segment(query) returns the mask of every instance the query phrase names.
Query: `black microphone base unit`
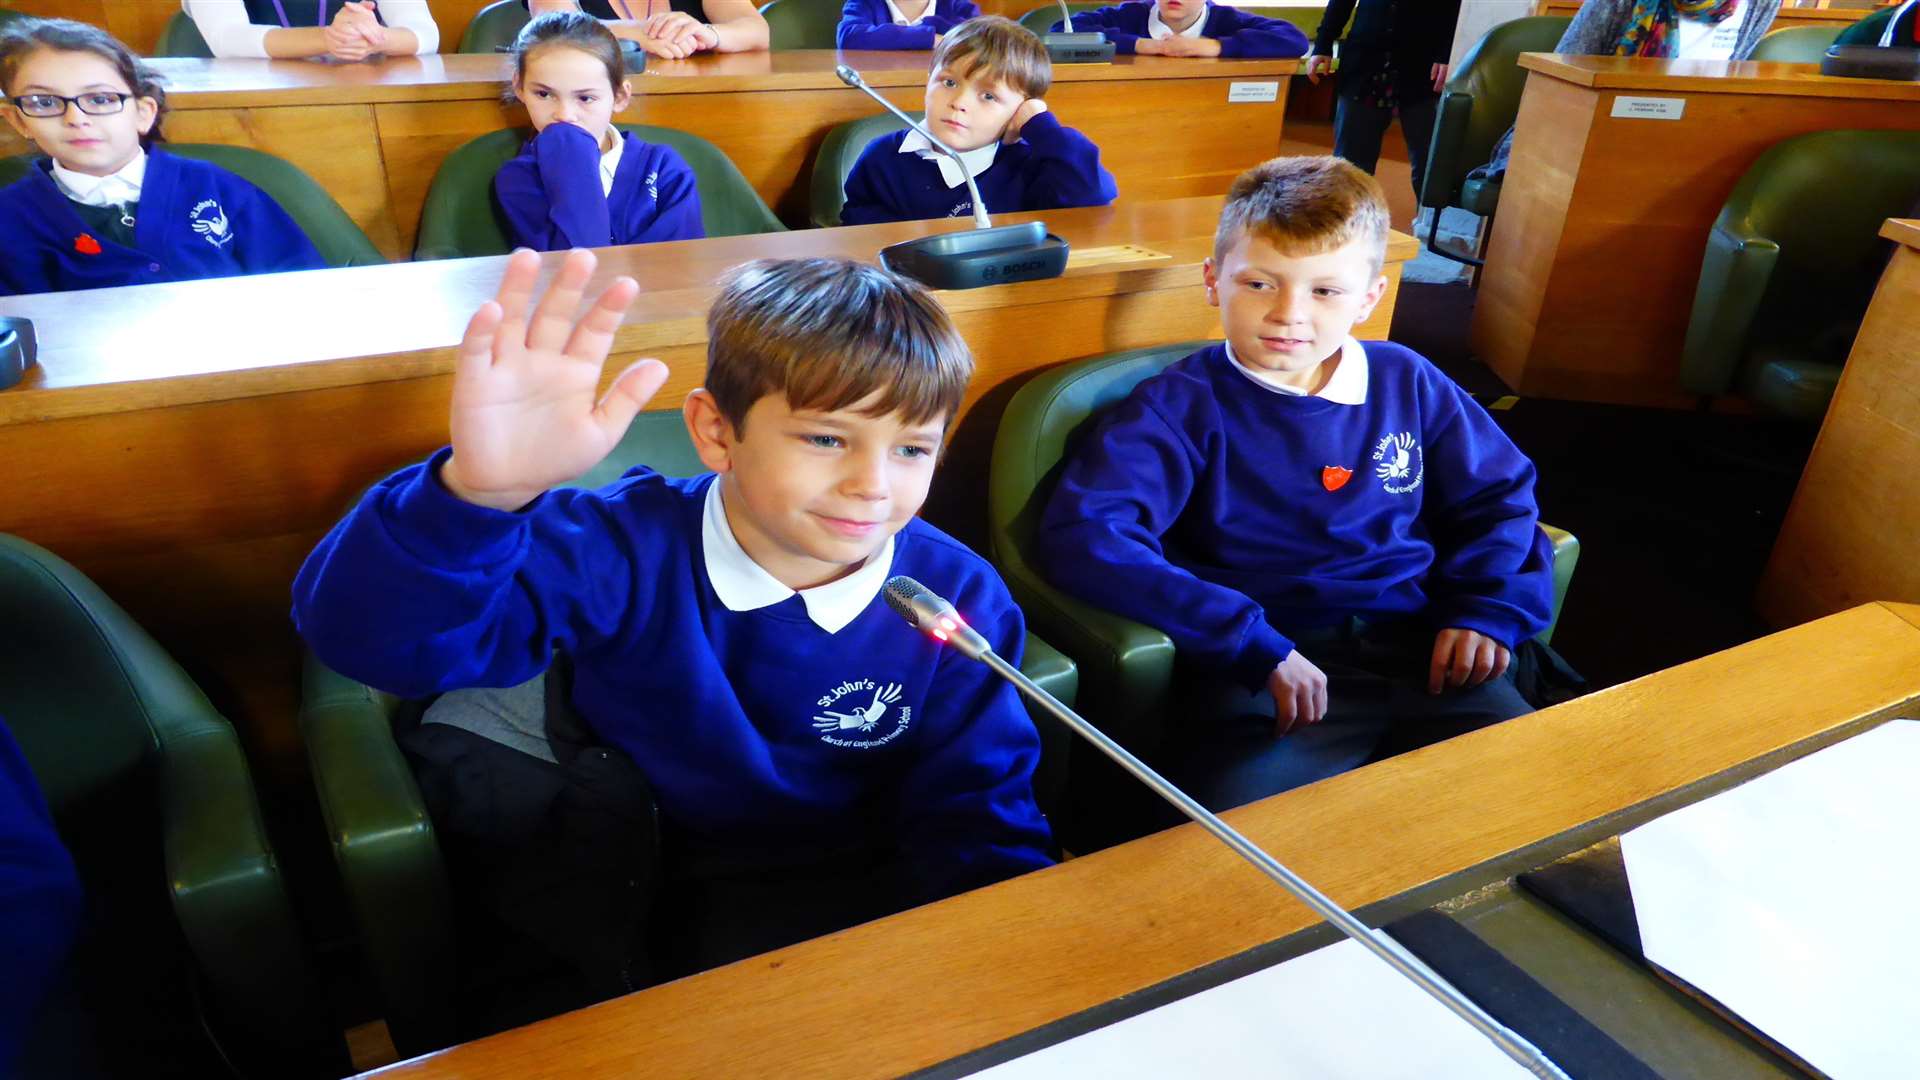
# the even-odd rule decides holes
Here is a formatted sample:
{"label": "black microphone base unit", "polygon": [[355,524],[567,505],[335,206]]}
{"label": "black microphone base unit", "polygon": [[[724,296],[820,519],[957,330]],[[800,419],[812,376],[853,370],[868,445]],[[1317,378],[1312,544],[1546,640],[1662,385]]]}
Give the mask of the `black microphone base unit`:
{"label": "black microphone base unit", "polygon": [[1024,224],[963,231],[926,237],[889,246],[879,253],[882,266],[936,289],[963,289],[1056,277],[1064,272],[1070,248],[1065,239],[1048,233],[1043,223],[1031,222]]}
{"label": "black microphone base unit", "polygon": [[1052,63],[1111,63],[1115,54],[1115,45],[1101,32],[1082,33],[1050,33],[1043,36],[1043,42]]}
{"label": "black microphone base unit", "polygon": [[1920,81],[1920,48],[1849,45],[1836,45],[1829,48],[1820,65],[1821,75],[1876,79],[1894,81]]}
{"label": "black microphone base unit", "polygon": [[37,343],[33,323],[25,317],[0,317],[0,389],[6,389],[20,382],[28,369],[37,364]]}

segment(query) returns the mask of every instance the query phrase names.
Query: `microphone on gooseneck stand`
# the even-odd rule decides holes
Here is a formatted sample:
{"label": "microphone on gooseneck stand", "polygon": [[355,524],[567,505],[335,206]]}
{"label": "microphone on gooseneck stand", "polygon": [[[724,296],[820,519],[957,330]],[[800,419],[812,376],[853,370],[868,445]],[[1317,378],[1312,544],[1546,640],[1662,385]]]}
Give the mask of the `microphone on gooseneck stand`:
{"label": "microphone on gooseneck stand", "polygon": [[1308,907],[1413,982],[1476,1029],[1531,1074],[1544,1080],[1570,1080],[1567,1074],[1528,1041],[1499,1022],[1385,933],[1371,929],[1062,703],[995,652],[987,640],[967,625],[950,603],[908,576],[893,576],[882,589],[887,603],[913,626],[987,666],[1052,715],[1280,885]]}
{"label": "microphone on gooseneck stand", "polygon": [[848,86],[862,91],[930,142],[932,150],[954,161],[964,177],[973,207],[974,230],[925,237],[889,246],[879,253],[882,266],[935,288],[958,289],[1056,277],[1064,271],[1070,247],[1063,238],[1049,234],[1041,221],[994,228],[972,172],[962,156],[866,84],[858,72],[843,63],[836,68],[836,75]]}
{"label": "microphone on gooseneck stand", "polygon": [[1115,53],[1115,45],[1100,31],[1076,33],[1073,28],[1071,12],[1065,0],[1056,0],[1063,17],[1063,32],[1045,34],[1041,39],[1053,63],[1111,63]]}

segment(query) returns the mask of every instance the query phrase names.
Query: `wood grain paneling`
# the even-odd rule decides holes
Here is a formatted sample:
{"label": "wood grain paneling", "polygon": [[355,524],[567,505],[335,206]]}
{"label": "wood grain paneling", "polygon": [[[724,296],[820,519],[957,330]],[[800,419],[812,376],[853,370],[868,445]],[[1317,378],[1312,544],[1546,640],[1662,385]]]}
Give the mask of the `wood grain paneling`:
{"label": "wood grain paneling", "polygon": [[[1531,69],[1472,329],[1473,347],[1508,384],[1523,395],[1674,407],[1692,403],[1677,382],[1680,356],[1708,233],[1732,188],[1758,157],[1782,138],[1838,128],[1920,130],[1920,85],[1826,78],[1784,65],[1680,63],[1609,57],[1558,57],[1529,53],[1521,62]],[[1673,97],[1685,104],[1679,120],[1613,117],[1613,102],[1622,95]]]}
{"label": "wood grain paneling", "polygon": [[1914,556],[1914,539],[1920,536],[1920,506],[1915,479],[1920,469],[1920,277],[1920,223],[1898,221],[1882,234],[1902,242],[1879,285],[1861,328],[1761,580],[1755,600],[1763,616],[1775,626],[1796,624],[1854,605],[1862,594],[1920,603],[1920,560]]}
{"label": "wood grain paneling", "polygon": [[[1310,927],[1318,920],[1219,843],[1191,824],[918,909],[382,1070],[385,1080],[768,1076],[894,1077],[1028,1032]],[[1870,605],[1232,811],[1229,822],[1350,910],[1407,893],[1459,872],[1562,837],[1611,815],[1609,830],[1648,816],[1646,805],[1767,755],[1801,751],[1859,728],[1920,692],[1920,629],[1886,606]]]}

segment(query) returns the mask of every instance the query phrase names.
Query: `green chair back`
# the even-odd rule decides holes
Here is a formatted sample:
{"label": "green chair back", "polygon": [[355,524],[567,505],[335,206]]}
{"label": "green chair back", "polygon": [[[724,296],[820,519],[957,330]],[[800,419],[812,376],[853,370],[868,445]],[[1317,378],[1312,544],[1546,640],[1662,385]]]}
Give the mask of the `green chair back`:
{"label": "green chair back", "polygon": [[213,53],[197,26],[184,11],[176,11],[167,22],[152,55],[156,57],[179,58],[213,58]]}
{"label": "green chair back", "polygon": [[4,28],[7,24],[32,17],[23,12],[9,8],[0,8],[0,28]]}
{"label": "green chair back", "polygon": [[1815,133],[1784,140],[1759,157],[1736,185],[1711,230],[1682,358],[1681,384],[1694,393],[1717,395],[1739,388],[1767,411],[1817,421],[1824,413],[1838,370],[1829,362],[1825,374],[1792,361],[1793,347],[1821,330],[1835,330],[1848,342],[1877,285],[1885,262],[1885,244],[1877,235],[1885,219],[1910,214],[1920,198],[1920,132],[1841,130]]}
{"label": "green chair back", "polygon": [[[519,153],[530,133],[514,128],[477,136],[448,155],[435,174],[424,205],[415,258],[436,259],[502,254],[511,250],[505,224],[493,196],[493,180],[500,167]],[[619,131],[636,133],[644,141],[670,146],[682,155],[695,174],[707,237],[786,231],[783,225],[724,153],[704,138],[676,129],[644,125],[619,124]]]}
{"label": "green chair back", "polygon": [[489,54],[501,51],[513,42],[521,29],[531,20],[522,0],[496,0],[477,11],[463,33],[456,52],[464,54]]}
{"label": "green chair back", "polygon": [[[1052,26],[1060,21],[1059,4],[1049,4],[1029,10],[1017,20],[1021,25],[1037,35],[1043,35],[1049,32]],[[1084,12],[1095,10],[1106,5],[1099,3],[1068,3],[1068,10],[1076,16]]]}
{"label": "green chair back", "polygon": [[1778,28],[1764,35],[1755,48],[1750,60],[1802,64],[1817,64],[1822,60],[1828,48],[1834,44],[1843,28],[1815,25]]}
{"label": "green chair back", "polygon": [[[845,183],[861,154],[872,140],[908,127],[889,113],[884,112],[834,126],[823,141],[810,180],[810,220],[815,227],[829,228],[841,225],[840,214],[845,202]],[[917,121],[924,117],[921,111],[907,113]]]}
{"label": "green chair back", "polygon": [[1877,46],[1887,24],[1899,9],[1894,7],[1884,9],[1869,15],[1841,31],[1834,44],[1852,45]]}
{"label": "green chair back", "polygon": [[[1527,74],[1517,63],[1521,52],[1553,51],[1572,20],[1568,17],[1528,16],[1496,26],[1483,35],[1462,59],[1449,80],[1438,107],[1420,205],[1435,208],[1467,204],[1460,201],[1468,173],[1489,161],[1497,142],[1514,124]],[[1492,207],[1479,200],[1466,208],[1485,215]],[[1498,201],[1496,189],[1487,201]]]}
{"label": "green chair back", "polygon": [[[180,157],[206,161],[246,179],[267,194],[293,218],[331,267],[377,265],[387,262],[367,236],[328,193],[300,169],[282,158],[246,147],[213,144],[163,143],[161,148]],[[18,155],[0,160],[0,186],[9,185],[24,175],[39,155]]]}
{"label": "green chair back", "polygon": [[759,8],[769,27],[769,49],[774,50],[817,49],[833,49],[837,47],[836,32],[842,9],[841,0],[771,0]]}

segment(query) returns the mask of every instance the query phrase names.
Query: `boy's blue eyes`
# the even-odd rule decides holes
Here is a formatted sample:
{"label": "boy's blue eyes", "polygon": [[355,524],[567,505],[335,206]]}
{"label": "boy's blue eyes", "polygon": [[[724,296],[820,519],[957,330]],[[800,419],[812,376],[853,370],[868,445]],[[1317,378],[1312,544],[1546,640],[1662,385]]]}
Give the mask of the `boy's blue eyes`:
{"label": "boy's blue eyes", "polygon": [[[800,437],[811,446],[823,449],[838,449],[845,446],[845,439],[839,436],[823,434],[808,434]],[[932,451],[926,447],[915,445],[906,445],[898,448],[898,452],[903,456],[912,459],[928,456]]]}

